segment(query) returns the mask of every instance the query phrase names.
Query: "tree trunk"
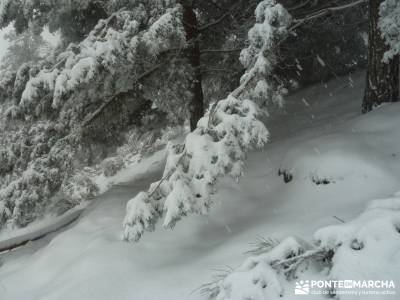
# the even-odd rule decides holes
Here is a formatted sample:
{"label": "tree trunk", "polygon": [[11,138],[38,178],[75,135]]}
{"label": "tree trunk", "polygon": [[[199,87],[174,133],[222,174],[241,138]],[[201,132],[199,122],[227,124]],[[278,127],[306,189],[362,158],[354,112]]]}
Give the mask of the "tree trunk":
{"label": "tree trunk", "polygon": [[204,113],[204,96],[202,88],[202,78],[200,66],[201,66],[200,54],[200,50],[198,38],[199,33],[198,28],[197,16],[193,10],[192,1],[190,0],[182,0],[182,4],[184,9],[183,16],[183,21],[188,43],[187,47],[185,50],[187,59],[188,59],[193,71],[191,86],[192,98],[189,105],[190,115],[190,127],[192,132],[196,128],[198,122]]}
{"label": "tree trunk", "polygon": [[365,92],[362,107],[363,113],[369,112],[375,107],[385,102],[395,102],[399,100],[399,57],[397,56],[387,63],[383,63],[383,55],[388,50],[388,46],[385,43],[378,28],[379,12],[379,8],[383,0],[369,0],[369,38],[368,61],[368,67]]}

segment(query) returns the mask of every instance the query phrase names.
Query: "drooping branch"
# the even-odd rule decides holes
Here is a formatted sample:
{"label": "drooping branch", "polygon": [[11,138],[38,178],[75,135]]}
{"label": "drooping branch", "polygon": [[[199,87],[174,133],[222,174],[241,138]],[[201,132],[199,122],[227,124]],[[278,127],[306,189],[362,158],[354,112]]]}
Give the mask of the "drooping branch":
{"label": "drooping branch", "polygon": [[289,7],[287,10],[290,12],[295,11],[304,7],[308,5],[312,0],[305,0],[305,1],[292,7]]}
{"label": "drooping branch", "polygon": [[357,1],[346,4],[343,5],[330,7],[322,9],[305,17],[300,19],[296,19],[293,21],[294,25],[292,26],[291,31],[292,31],[303,25],[304,23],[314,19],[323,17],[331,13],[333,13],[350,8],[367,3],[367,0],[357,0]]}

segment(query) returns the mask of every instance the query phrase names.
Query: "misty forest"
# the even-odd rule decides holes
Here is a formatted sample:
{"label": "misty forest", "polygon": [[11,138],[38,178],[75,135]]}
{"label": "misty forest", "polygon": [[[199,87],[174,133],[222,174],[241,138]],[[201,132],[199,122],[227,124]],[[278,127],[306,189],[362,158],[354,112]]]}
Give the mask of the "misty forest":
{"label": "misty forest", "polygon": [[400,295],[400,106],[400,13],[400,0],[0,0],[0,300],[292,300],[299,299],[376,300],[399,299]]}

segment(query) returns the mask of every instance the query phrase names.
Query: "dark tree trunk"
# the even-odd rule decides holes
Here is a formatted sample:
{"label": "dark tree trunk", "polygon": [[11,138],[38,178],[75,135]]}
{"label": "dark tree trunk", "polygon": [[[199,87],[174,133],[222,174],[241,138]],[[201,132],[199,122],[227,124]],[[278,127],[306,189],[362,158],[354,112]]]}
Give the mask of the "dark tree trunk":
{"label": "dark tree trunk", "polygon": [[202,78],[200,66],[201,66],[200,54],[200,50],[198,38],[199,33],[198,28],[197,16],[193,10],[192,1],[190,0],[182,0],[182,4],[184,8],[183,17],[184,26],[188,43],[188,47],[185,50],[187,59],[188,59],[193,71],[191,86],[192,97],[191,102],[189,105],[190,115],[190,127],[192,131],[196,128],[198,122],[204,113],[204,96],[202,88]]}
{"label": "dark tree trunk", "polygon": [[369,38],[368,61],[368,69],[367,73],[365,93],[362,106],[363,113],[369,112],[375,107],[385,102],[395,102],[399,100],[399,57],[397,56],[388,62],[387,64],[382,61],[384,53],[388,50],[388,46],[385,43],[378,28],[379,12],[379,8],[383,0],[369,0]]}

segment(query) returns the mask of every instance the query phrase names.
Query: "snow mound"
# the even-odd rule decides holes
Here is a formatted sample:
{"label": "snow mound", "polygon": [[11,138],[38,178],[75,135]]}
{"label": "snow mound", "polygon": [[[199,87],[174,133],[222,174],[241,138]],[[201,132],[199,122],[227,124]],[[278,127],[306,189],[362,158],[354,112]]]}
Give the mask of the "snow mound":
{"label": "snow mound", "polygon": [[320,247],[334,252],[331,269],[329,273],[329,278],[336,279],[371,280],[392,280],[398,284],[400,280],[400,197],[372,201],[364,212],[359,217],[348,223],[337,226],[332,226],[321,229],[316,232],[314,236]]}
{"label": "snow mound", "polygon": [[367,116],[360,117],[334,134],[326,135],[304,142],[289,150],[284,158],[279,171],[279,175],[283,176],[286,183],[296,180],[310,180],[318,185],[334,183],[351,178],[363,178],[378,179],[393,178],[393,171],[398,170],[398,164],[400,144],[400,133],[397,129],[397,122],[394,116],[400,114],[400,106],[385,106]]}
{"label": "snow mound", "polygon": [[[311,278],[322,280],[388,281],[400,282],[400,275],[398,271],[400,267],[400,196],[392,198],[372,201],[361,215],[352,221],[344,224],[322,228],[315,233],[313,243],[309,245],[292,237],[286,239],[259,255],[247,258],[241,266],[216,283],[216,286],[206,286],[206,291],[211,291],[210,298],[220,300],[238,300],[295,299],[294,290],[294,282],[302,279],[304,283]],[[360,299],[360,295],[341,295],[339,299]],[[374,299],[387,299],[388,294],[374,294]],[[337,291],[334,289],[326,291],[332,295],[336,295]],[[395,287],[391,292],[396,293]]]}
{"label": "snow mound", "polygon": [[285,275],[277,272],[274,267],[277,262],[283,261],[304,254],[304,247],[295,238],[289,237],[268,252],[255,257],[250,257],[237,269],[226,277],[221,283],[217,289],[214,289],[215,294],[210,296],[215,298],[220,300],[271,299],[283,297],[285,291],[283,284]]}

